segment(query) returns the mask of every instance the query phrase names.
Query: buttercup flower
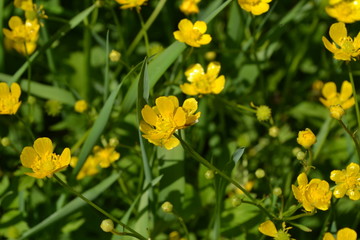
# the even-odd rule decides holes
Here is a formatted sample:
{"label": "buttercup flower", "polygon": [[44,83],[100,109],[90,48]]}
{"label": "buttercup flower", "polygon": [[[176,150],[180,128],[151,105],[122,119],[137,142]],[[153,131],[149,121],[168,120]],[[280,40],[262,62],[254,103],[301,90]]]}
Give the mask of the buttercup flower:
{"label": "buttercup flower", "polygon": [[267,236],[273,237],[276,240],[292,240],[290,239],[291,235],[289,233],[288,235],[288,230],[292,228],[290,227],[286,227],[284,222],[281,228],[283,229],[277,230],[274,224],[271,220],[264,221],[266,222],[261,223],[258,229],[261,233]]}
{"label": "buttercup flower", "polygon": [[353,96],[352,98],[353,92],[353,90],[350,82],[346,81],[345,80],[342,84],[341,88],[340,93],[337,92],[337,88],[334,82],[329,82],[325,83],[323,88],[322,89],[322,94],[324,98],[320,97],[320,102],[329,108],[330,106],[335,105],[340,105],[344,110],[348,109],[354,105],[355,105],[355,100]]}
{"label": "buttercup flower", "polygon": [[34,5],[32,0],[14,0],[14,5],[16,8],[20,8],[24,10],[25,11],[32,11],[34,9]]}
{"label": "buttercup flower", "polygon": [[119,7],[122,9],[126,9],[130,8],[139,7],[147,2],[147,0],[114,0],[123,6]]}
{"label": "buttercup flower", "polygon": [[199,12],[199,9],[197,5],[201,0],[183,0],[180,6],[180,11],[187,15],[197,13]]}
{"label": "buttercup flower", "polygon": [[191,66],[186,70],[185,75],[190,83],[187,83],[180,85],[182,92],[188,95],[209,94],[213,93],[214,94],[219,94],[223,90],[225,83],[225,77],[222,75],[218,76],[221,68],[220,63],[216,62],[210,62],[207,68],[207,72],[205,74],[203,67],[198,63]]}
{"label": "buttercup flower", "polygon": [[69,165],[71,159],[70,148],[65,148],[60,156],[54,153],[53,152],[53,148],[52,141],[46,137],[35,139],[33,147],[28,146],[23,149],[21,153],[20,158],[22,165],[27,168],[31,168],[34,172],[25,173],[28,175],[36,178],[40,178],[51,177],[54,173],[59,171],[65,168]]}
{"label": "buttercup flower", "polygon": [[9,90],[9,87],[7,83],[1,82],[0,85],[0,115],[11,114],[16,114],[17,110],[18,110],[21,104],[21,100],[20,102],[19,100],[21,94],[21,91],[20,86],[16,83],[12,83]]}
{"label": "buttercup flower", "polygon": [[241,8],[248,12],[250,12],[254,15],[260,15],[268,11],[269,9],[269,3],[273,0],[238,0],[238,4],[239,4]]}
{"label": "buttercup flower", "polygon": [[328,15],[332,17],[337,19],[340,22],[348,23],[352,23],[360,20],[360,2],[357,0],[330,0],[328,5],[325,9]]}
{"label": "buttercup flower", "polygon": [[300,145],[307,149],[311,147],[316,141],[316,137],[312,131],[308,128],[307,128],[303,131],[299,131],[297,141]]}
{"label": "buttercup flower", "polygon": [[158,146],[164,147],[167,149],[171,149],[175,147],[179,144],[179,140],[172,134],[178,129],[182,129],[195,124],[200,116],[200,112],[194,114],[197,109],[197,102],[194,98],[190,98],[184,101],[183,106],[179,107],[178,99],[174,96],[167,97],[163,96],[156,99],[156,106],[152,107],[145,105],[141,112],[143,119],[140,123],[140,130],[145,134],[141,135],[150,142]]}
{"label": "buttercup flower", "polygon": [[292,185],[292,190],[295,197],[303,206],[305,210],[311,212],[315,210],[315,208],[325,211],[329,208],[332,195],[332,193],[329,188],[329,184],[326,181],[318,179],[312,179],[309,183],[307,177],[305,173],[301,173],[297,178],[298,186]]}
{"label": "buttercup flower", "polygon": [[360,31],[357,36],[353,39],[347,35],[347,30],[343,22],[339,22],[331,25],[329,34],[334,43],[330,43],[328,39],[323,36],[322,40],[325,46],[328,50],[334,54],[334,58],[338,60],[350,61],[359,58],[360,52]]}
{"label": "buttercup flower", "polygon": [[328,232],[324,234],[323,240],[356,240],[357,238],[357,234],[353,229],[347,228],[343,228],[339,230],[336,235],[336,239],[334,238],[332,234]]}
{"label": "buttercup flower", "polygon": [[331,105],[329,108],[330,114],[332,118],[339,120],[341,120],[342,116],[346,113],[345,112],[341,105],[339,104],[335,105]]}
{"label": "buttercup flower", "polygon": [[76,101],[74,106],[74,110],[79,113],[82,113],[87,110],[88,106],[88,103],[84,100],[80,100]]}
{"label": "buttercup flower", "polygon": [[26,54],[30,54],[34,52],[36,48],[36,42],[38,39],[40,26],[37,19],[31,20],[27,19],[24,24],[20,17],[16,16],[12,16],[9,21],[9,26],[11,30],[7,29],[3,29],[3,34],[4,32],[5,37],[12,41],[11,43],[12,47],[20,53],[25,55]]}
{"label": "buttercup flower", "polygon": [[200,47],[201,45],[205,45],[210,43],[212,39],[210,35],[208,34],[203,34],[207,31],[207,26],[205,22],[203,21],[197,21],[193,24],[190,20],[186,19],[182,19],[179,23],[178,26],[179,30],[174,32],[173,34],[176,40],[183,42],[193,47]]}
{"label": "buttercup flower", "polygon": [[358,164],[354,163],[350,163],[347,167],[346,170],[333,170],[330,175],[330,179],[336,183],[336,186],[333,192],[333,193],[336,198],[340,198],[344,197],[345,193],[351,200],[359,200],[360,198],[360,168]]}
{"label": "buttercup flower", "polygon": [[[109,146],[103,147],[105,148],[98,146],[94,146],[93,150],[93,154],[88,156],[84,164],[81,169],[76,178],[79,179],[77,180],[82,179],[87,176],[92,176],[98,173],[101,167],[102,168],[106,168],[110,167],[111,163],[116,161],[120,158],[120,154],[116,151],[114,147]],[[71,166],[74,167],[76,166],[78,159],[74,157],[71,161]]]}

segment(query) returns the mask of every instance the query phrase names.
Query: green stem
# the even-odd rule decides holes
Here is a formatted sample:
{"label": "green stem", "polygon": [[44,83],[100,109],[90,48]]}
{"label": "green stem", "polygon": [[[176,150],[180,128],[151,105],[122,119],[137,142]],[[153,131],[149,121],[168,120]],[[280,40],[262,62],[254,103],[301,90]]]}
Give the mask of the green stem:
{"label": "green stem", "polygon": [[157,17],[161,11],[165,4],[167,0],[160,0],[153,12],[144,25],[141,30],[136,36],[132,43],[130,45],[126,53],[127,56],[131,55],[131,54],[144,34],[146,34],[146,32],[150,27]]}
{"label": "green stem", "polygon": [[144,38],[145,44],[147,55],[149,58],[150,56],[150,52],[149,41],[147,33],[147,29],[145,28],[145,24],[141,14],[140,11],[140,7],[137,7],[136,10],[137,13],[141,24],[143,34]]}
{"label": "green stem", "polygon": [[59,183],[61,185],[78,197],[80,198],[88,204],[107,217],[120,225],[125,229],[132,233],[126,235],[130,235],[138,239],[143,240],[147,240],[147,238],[146,238],[131,228],[114,217],[109,213],[104,210],[94,203],[88,199],[80,193],[76,191],[66,183],[59,178],[55,173],[53,176]]}
{"label": "green stem", "polygon": [[19,116],[15,114],[14,116],[23,124],[26,130],[29,134],[29,135],[34,142],[35,140],[35,138],[33,133],[30,127],[29,128],[29,124],[25,123]]}
{"label": "green stem", "polygon": [[205,159],[199,154],[187,143],[177,134],[175,132],[174,136],[179,139],[180,142],[184,149],[196,160],[211,170],[212,170],[218,174],[226,180],[234,185],[242,191],[247,197],[253,205],[254,205],[264,212],[271,219],[276,219],[276,217],[266,209],[262,206],[262,204],[258,202],[255,198],[253,198],[249,192],[237,182],[233,179],[217,168]]}
{"label": "green stem", "polygon": [[339,120],[338,121],[343,128],[348,134],[351,137],[355,144],[356,150],[358,155],[358,159],[360,162],[360,147],[358,139],[357,139],[353,133],[351,133],[351,132],[346,126],[342,120],[341,119]]}
{"label": "green stem", "polygon": [[190,239],[189,234],[188,228],[187,227],[182,217],[177,214],[177,213],[173,211],[172,214],[173,212],[174,216],[176,216],[185,233],[186,239]]}
{"label": "green stem", "polygon": [[317,212],[306,212],[304,213],[303,213],[296,215],[288,217],[283,218],[282,220],[287,221],[295,220],[300,218],[314,215]]}
{"label": "green stem", "polygon": [[309,147],[308,151],[309,157],[306,163],[305,173],[308,174],[312,167],[313,155],[313,153],[311,149]]}
{"label": "green stem", "polygon": [[353,94],[355,101],[356,116],[357,122],[358,127],[357,130],[360,131],[360,116],[359,105],[357,97],[356,90],[353,77],[351,66],[351,62],[347,63],[349,75],[349,78],[352,86]]}

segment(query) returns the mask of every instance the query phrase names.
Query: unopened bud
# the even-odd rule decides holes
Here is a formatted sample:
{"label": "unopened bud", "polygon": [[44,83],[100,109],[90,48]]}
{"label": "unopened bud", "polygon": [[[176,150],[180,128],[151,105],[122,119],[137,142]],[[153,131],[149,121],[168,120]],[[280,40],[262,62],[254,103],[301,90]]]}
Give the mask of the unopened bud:
{"label": "unopened bud", "polygon": [[112,220],[110,219],[106,219],[102,221],[100,226],[103,231],[105,232],[109,232],[113,231],[114,228],[114,224]]}
{"label": "unopened bud", "polygon": [[340,104],[336,105],[331,105],[329,108],[330,114],[332,118],[339,120],[341,120],[342,116],[346,113],[345,112],[343,108]]}
{"label": "unopened bud", "polygon": [[204,175],[206,179],[210,180],[214,178],[214,171],[212,170],[207,170]]}
{"label": "unopened bud", "polygon": [[167,201],[163,203],[161,207],[163,211],[167,213],[171,213],[173,209],[173,205],[169,202]]}
{"label": "unopened bud", "polygon": [[273,190],[273,194],[277,196],[281,196],[282,194],[282,189],[279,187],[275,187]]}
{"label": "unopened bud", "polygon": [[233,207],[235,207],[239,206],[242,202],[241,199],[235,196],[233,198],[232,196],[231,203]]}
{"label": "unopened bud", "polygon": [[304,160],[306,155],[304,152],[300,151],[296,154],[296,158],[300,161]]}
{"label": "unopened bud", "polygon": [[263,178],[265,175],[265,171],[262,169],[260,168],[256,170],[255,175],[258,179]]}
{"label": "unopened bud", "polygon": [[1,139],[1,145],[5,147],[9,146],[11,143],[9,138],[7,137],[5,137]]}
{"label": "unopened bud", "polygon": [[276,138],[278,136],[279,132],[279,128],[277,126],[273,126],[269,128],[269,135],[272,137]]}
{"label": "unopened bud", "polygon": [[256,113],[257,119],[260,121],[266,121],[270,119],[271,117],[271,110],[268,106],[264,105],[262,105],[258,107]]}

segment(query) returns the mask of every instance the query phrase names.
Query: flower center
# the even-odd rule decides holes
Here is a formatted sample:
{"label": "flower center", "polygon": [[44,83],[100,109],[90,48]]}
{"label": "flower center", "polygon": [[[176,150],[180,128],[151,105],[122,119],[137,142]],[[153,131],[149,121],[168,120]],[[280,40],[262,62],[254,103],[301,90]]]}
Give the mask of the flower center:
{"label": "flower center", "polygon": [[341,48],[345,53],[350,54],[354,53],[356,51],[354,47],[353,40],[351,37],[348,37],[341,39],[340,44],[341,42]]}

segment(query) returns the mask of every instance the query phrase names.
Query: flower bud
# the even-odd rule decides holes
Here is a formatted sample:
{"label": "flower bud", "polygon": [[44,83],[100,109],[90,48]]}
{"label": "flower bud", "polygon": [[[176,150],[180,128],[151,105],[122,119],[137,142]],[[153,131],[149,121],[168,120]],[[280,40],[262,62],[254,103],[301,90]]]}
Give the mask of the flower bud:
{"label": "flower bud", "polygon": [[1,145],[5,147],[9,146],[11,143],[10,139],[7,137],[5,137],[1,139]]}
{"label": "flower bud", "polygon": [[231,203],[233,207],[235,207],[239,206],[241,203],[242,202],[241,199],[235,196],[233,198],[232,196]]}
{"label": "flower bud", "polygon": [[82,113],[88,109],[88,103],[84,100],[80,100],[76,101],[76,102],[74,106],[74,110],[79,113]]}
{"label": "flower bud", "polygon": [[111,62],[117,62],[119,61],[121,57],[121,53],[115,50],[112,50],[109,55],[109,60],[110,58]]}
{"label": "flower bud", "polygon": [[265,171],[263,169],[259,168],[258,168],[255,173],[255,176],[259,179],[265,177]]}
{"label": "flower bud", "polygon": [[275,187],[273,190],[273,194],[277,196],[281,196],[282,194],[282,189],[279,187]]}
{"label": "flower bud", "polygon": [[297,160],[301,161],[305,159],[306,154],[304,152],[300,151],[298,152],[297,152],[296,156]]}
{"label": "flower bud", "polygon": [[216,57],[216,55],[217,55],[215,51],[208,51],[204,54],[206,55],[204,56],[207,61],[214,61]]}
{"label": "flower bud", "polygon": [[270,119],[271,117],[271,110],[268,106],[264,105],[262,105],[258,107],[256,113],[257,119],[260,121],[266,121]]}
{"label": "flower bud", "polygon": [[336,105],[331,105],[329,108],[330,113],[331,117],[337,120],[341,120],[342,116],[346,113],[345,112],[344,110],[340,104]]}
{"label": "flower bud", "polygon": [[45,109],[48,115],[53,117],[59,115],[62,109],[62,103],[60,101],[54,100],[48,100],[45,104]]}
{"label": "flower bud", "polygon": [[169,202],[167,201],[163,203],[161,207],[164,212],[167,213],[171,213],[173,209],[173,205]]}
{"label": "flower bud", "polygon": [[305,148],[308,149],[316,142],[316,137],[312,131],[308,128],[307,128],[303,131],[299,131],[297,140],[298,144],[299,144]]}
{"label": "flower bud", "polygon": [[115,147],[119,144],[119,140],[117,138],[113,137],[109,139],[109,146],[114,147]]}
{"label": "flower bud", "polygon": [[210,180],[214,178],[214,171],[212,170],[207,170],[204,175],[206,179]]}
{"label": "flower bud", "polygon": [[35,104],[36,100],[37,99],[33,96],[29,96],[27,102],[28,100],[28,102],[30,105]]}
{"label": "flower bud", "polygon": [[113,231],[114,228],[114,224],[112,220],[110,219],[106,219],[102,221],[100,226],[103,231],[105,232],[109,232]]}
{"label": "flower bud", "polygon": [[277,126],[273,126],[269,128],[269,135],[272,137],[276,138],[279,134],[279,128]]}

